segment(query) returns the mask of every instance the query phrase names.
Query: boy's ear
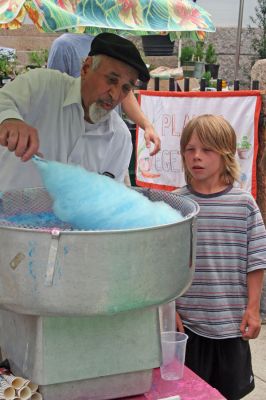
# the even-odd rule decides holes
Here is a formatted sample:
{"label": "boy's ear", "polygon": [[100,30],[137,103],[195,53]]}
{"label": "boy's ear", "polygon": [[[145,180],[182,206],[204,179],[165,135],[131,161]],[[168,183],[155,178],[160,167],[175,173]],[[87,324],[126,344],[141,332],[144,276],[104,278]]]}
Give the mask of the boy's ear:
{"label": "boy's ear", "polygon": [[82,76],[91,68],[92,62],[92,57],[90,56],[88,56],[83,63],[81,70],[81,76]]}

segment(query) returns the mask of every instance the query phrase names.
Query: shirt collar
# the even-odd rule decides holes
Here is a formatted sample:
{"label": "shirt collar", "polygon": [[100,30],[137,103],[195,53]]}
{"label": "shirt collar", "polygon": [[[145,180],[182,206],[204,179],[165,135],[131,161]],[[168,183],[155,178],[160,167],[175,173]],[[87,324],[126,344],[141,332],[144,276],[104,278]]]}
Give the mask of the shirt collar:
{"label": "shirt collar", "polygon": [[73,78],[73,81],[71,85],[70,86],[65,98],[63,106],[67,106],[72,104],[77,103],[80,105],[82,105],[81,94],[81,79],[80,77],[78,78]]}

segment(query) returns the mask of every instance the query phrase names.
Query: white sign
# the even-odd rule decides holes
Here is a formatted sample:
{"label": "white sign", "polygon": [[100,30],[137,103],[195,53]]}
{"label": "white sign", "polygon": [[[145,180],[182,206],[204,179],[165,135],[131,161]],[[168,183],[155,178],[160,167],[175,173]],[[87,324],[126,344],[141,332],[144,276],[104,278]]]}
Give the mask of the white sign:
{"label": "white sign", "polygon": [[236,132],[238,145],[237,156],[241,169],[241,177],[239,185],[246,190],[251,191],[256,197],[256,160],[258,145],[258,123],[261,104],[261,97],[259,91],[219,92],[189,92],[185,93],[171,92],[140,91],[140,104],[143,111],[154,126],[161,139],[161,150],[157,155],[150,157],[145,145],[143,129],[138,129],[136,144],[137,148],[136,179],[136,185],[170,190],[185,185],[183,170],[180,153],[180,138],[183,128],[188,121],[195,116],[205,114],[221,115],[230,122]]}

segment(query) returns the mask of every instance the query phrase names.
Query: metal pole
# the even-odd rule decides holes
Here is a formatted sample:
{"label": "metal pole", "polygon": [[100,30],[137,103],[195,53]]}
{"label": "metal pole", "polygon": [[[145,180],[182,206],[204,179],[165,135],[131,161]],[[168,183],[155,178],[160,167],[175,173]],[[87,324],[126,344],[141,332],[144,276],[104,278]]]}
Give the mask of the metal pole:
{"label": "metal pole", "polygon": [[235,63],[234,80],[237,80],[238,78],[239,60],[240,55],[241,39],[242,28],[243,14],[244,4],[244,0],[239,0],[239,15],[238,20],[237,39],[236,46]]}
{"label": "metal pole", "polygon": [[181,66],[181,59],[182,43],[182,39],[180,38],[178,42],[178,68],[182,67]]}

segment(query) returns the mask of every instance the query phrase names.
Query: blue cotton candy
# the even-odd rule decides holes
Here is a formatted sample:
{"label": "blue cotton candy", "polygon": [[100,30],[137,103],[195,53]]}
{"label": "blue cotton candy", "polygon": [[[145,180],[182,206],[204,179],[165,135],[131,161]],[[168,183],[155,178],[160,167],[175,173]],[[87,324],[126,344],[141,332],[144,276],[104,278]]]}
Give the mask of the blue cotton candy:
{"label": "blue cotton candy", "polygon": [[51,212],[41,212],[39,213],[26,213],[16,214],[9,216],[5,216],[5,218],[0,218],[0,224],[10,223],[12,225],[25,227],[36,228],[41,228],[39,227],[48,228],[62,228],[62,229],[66,228],[65,224],[60,220]]}
{"label": "blue cotton candy", "polygon": [[106,176],[100,175],[96,173],[90,172],[78,166],[68,165],[52,161],[47,161],[34,157],[33,160],[37,165],[41,174],[44,185],[54,201],[53,210],[56,216],[61,220],[68,223],[75,228],[87,230],[111,230],[150,227],[165,224],[175,223],[183,219],[180,213],[165,203],[163,202],[153,202],[138,192]]}

